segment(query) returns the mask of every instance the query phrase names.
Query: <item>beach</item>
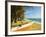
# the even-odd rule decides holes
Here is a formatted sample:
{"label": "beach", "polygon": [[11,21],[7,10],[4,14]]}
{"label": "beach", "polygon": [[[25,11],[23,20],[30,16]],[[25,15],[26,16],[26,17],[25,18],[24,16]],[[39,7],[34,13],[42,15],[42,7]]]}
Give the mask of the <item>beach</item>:
{"label": "beach", "polygon": [[29,23],[24,26],[26,27],[23,26],[19,28],[21,29],[16,30],[15,27],[12,27],[12,31],[15,32],[16,31],[17,32],[21,31],[19,32],[24,31],[30,31],[34,30],[32,31],[37,30],[41,30],[41,24],[40,23],[30,22]]}

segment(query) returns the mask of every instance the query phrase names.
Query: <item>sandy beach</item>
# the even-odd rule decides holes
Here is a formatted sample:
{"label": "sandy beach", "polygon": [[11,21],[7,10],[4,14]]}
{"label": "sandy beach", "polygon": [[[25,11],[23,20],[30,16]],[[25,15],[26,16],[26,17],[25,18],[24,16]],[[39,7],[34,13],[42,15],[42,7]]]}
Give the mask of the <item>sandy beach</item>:
{"label": "sandy beach", "polygon": [[26,24],[24,28],[24,26],[20,27],[20,29],[16,30],[15,27],[12,27],[12,31],[14,32],[17,31],[17,32],[22,31],[27,31],[36,30],[40,30],[41,28],[41,24],[37,23],[32,22],[28,23],[27,26]]}

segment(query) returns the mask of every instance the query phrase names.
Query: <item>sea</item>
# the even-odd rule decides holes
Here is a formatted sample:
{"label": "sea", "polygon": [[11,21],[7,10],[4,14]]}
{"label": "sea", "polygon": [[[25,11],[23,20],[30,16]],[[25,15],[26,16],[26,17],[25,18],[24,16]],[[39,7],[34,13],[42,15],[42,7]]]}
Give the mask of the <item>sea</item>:
{"label": "sea", "polygon": [[23,20],[29,21],[33,21],[41,23],[41,18],[26,18]]}

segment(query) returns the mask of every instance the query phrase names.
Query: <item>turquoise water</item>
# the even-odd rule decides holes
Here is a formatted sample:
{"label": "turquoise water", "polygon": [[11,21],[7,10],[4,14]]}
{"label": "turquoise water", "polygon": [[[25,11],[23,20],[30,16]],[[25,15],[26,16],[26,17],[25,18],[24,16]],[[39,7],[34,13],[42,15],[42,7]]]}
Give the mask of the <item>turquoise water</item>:
{"label": "turquoise water", "polygon": [[33,21],[40,22],[41,24],[41,19],[39,18],[27,18],[23,20],[29,21]]}

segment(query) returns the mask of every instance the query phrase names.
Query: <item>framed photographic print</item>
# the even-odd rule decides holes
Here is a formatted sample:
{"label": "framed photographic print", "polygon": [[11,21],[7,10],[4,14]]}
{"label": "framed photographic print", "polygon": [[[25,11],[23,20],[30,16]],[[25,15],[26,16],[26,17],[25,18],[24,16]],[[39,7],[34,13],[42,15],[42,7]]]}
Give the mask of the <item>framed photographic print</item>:
{"label": "framed photographic print", "polygon": [[13,1],[15,2],[6,2],[6,4],[5,9],[6,7],[5,12],[6,10],[5,15],[6,20],[4,21],[6,21],[5,26],[5,35],[9,35],[13,36],[14,34],[14,36],[18,35],[16,36],[21,35],[33,35],[37,34],[35,35],[40,34],[45,34],[45,6],[44,2],[26,2],[20,1],[22,2],[18,1]]}

